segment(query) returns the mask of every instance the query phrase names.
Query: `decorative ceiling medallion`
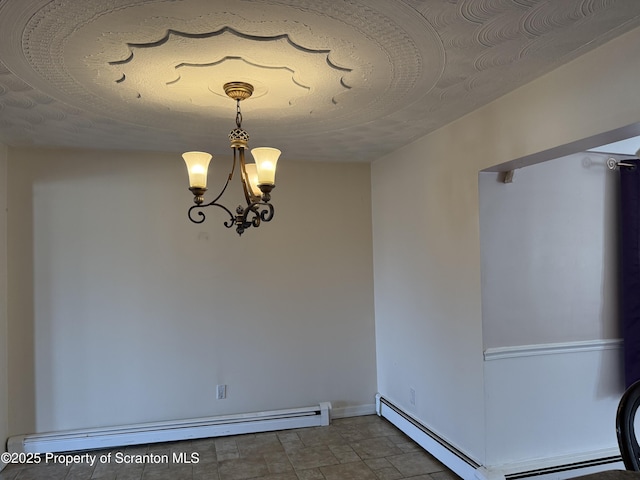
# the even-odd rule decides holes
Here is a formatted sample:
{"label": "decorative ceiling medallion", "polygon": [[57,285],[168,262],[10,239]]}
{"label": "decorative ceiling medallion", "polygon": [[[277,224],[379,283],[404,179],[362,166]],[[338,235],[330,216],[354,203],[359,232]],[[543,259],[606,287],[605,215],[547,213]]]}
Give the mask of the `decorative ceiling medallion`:
{"label": "decorative ceiling medallion", "polygon": [[[226,26],[216,31],[195,34],[169,30],[164,37],[144,43],[126,43],[130,53],[126,58],[109,61],[109,65],[113,67],[115,82],[126,96],[161,101],[175,110],[190,110],[189,106],[214,107],[227,97],[221,86],[230,78],[261,79],[254,100],[270,92],[269,107],[280,109],[293,105],[300,98],[309,95],[315,96],[314,105],[325,103],[327,108],[338,103],[340,95],[350,88],[345,77],[352,69],[334,64],[331,60],[329,50],[308,48],[295,42],[286,34],[265,37],[244,34]],[[254,105],[258,111],[261,107],[259,102]]]}

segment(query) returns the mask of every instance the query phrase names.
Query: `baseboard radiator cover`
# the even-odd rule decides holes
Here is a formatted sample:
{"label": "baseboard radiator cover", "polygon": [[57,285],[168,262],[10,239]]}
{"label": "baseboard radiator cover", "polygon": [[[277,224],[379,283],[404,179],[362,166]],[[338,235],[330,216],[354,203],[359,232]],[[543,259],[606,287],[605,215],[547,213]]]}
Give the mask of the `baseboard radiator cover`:
{"label": "baseboard radiator cover", "polygon": [[614,448],[571,455],[567,455],[525,462],[494,466],[489,468],[481,467],[476,474],[476,480],[523,480],[527,479],[544,480],[565,480],[604,471],[625,469],[624,465],[618,451]]}
{"label": "baseboard radiator cover", "polygon": [[503,476],[505,480],[520,480],[529,479],[534,477],[539,480],[558,480],[567,479],[607,470],[624,470],[625,468],[620,455],[612,455],[588,460],[578,461],[560,464],[555,466],[536,468],[529,470],[524,469],[514,472],[505,472]]}
{"label": "baseboard radiator cover", "polygon": [[545,459],[538,461],[515,464],[486,467],[473,460],[433,432],[388,400],[378,394],[376,398],[376,413],[388,420],[441,462],[464,480],[523,480],[527,479],[544,480],[562,480],[607,470],[625,469],[618,451],[614,449],[609,449],[568,456]]}
{"label": "baseboard radiator cover", "polygon": [[7,443],[7,450],[12,453],[51,453],[119,447],[142,444],[205,438],[299,428],[330,425],[331,402],[322,402],[317,405],[309,407],[202,418],[111,427],[23,435],[10,437]]}
{"label": "baseboard radiator cover", "polygon": [[476,478],[476,471],[482,466],[432,431],[379,394],[376,397],[376,411],[378,415],[388,420],[418,444],[451,470],[465,480],[471,480]]}

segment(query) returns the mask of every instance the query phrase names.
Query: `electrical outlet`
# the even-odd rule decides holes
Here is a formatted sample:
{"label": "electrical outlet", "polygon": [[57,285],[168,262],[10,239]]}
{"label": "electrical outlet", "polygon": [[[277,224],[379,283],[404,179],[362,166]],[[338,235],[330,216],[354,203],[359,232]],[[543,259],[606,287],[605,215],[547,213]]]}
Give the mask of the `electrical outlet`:
{"label": "electrical outlet", "polygon": [[216,387],[216,399],[225,399],[226,397],[226,387],[228,387],[224,384],[218,384]]}
{"label": "electrical outlet", "polygon": [[409,400],[411,405],[415,406],[416,402],[416,393],[414,388],[410,388],[409,391]]}

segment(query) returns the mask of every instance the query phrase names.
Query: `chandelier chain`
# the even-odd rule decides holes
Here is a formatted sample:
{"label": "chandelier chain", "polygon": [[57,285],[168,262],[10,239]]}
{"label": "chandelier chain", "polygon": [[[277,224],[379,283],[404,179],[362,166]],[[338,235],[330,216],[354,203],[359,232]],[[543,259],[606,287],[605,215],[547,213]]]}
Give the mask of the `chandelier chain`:
{"label": "chandelier chain", "polygon": [[238,129],[241,129],[242,117],[242,115],[240,107],[240,100],[239,98],[235,101],[237,101],[237,106],[236,121],[236,125]]}

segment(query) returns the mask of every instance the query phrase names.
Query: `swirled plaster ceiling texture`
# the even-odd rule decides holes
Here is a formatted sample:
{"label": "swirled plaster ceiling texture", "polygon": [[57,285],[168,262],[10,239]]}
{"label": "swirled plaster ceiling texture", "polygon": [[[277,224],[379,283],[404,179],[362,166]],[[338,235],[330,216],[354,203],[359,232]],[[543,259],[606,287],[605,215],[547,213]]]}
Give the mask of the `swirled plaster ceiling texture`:
{"label": "swirled plaster ceiling texture", "polygon": [[254,84],[255,94],[242,104],[244,127],[251,135],[250,146],[267,145],[279,147],[290,159],[370,161],[452,121],[626,31],[640,25],[640,1],[634,0],[129,0],[0,0],[0,142],[16,146],[49,146],[181,152],[195,148],[228,155],[226,135],[234,126],[235,103],[223,94],[223,83],[242,80]]}

